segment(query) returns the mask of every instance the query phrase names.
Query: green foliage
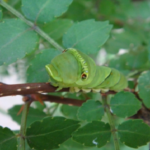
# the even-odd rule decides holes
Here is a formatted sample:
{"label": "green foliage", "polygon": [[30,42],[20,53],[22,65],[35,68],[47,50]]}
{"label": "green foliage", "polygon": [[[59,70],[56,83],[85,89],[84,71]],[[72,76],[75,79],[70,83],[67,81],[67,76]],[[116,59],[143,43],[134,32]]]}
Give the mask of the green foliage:
{"label": "green foliage", "polygon": [[93,121],[93,122],[86,125],[81,128],[80,128],[75,132],[73,134],[73,140],[74,140],[82,144],[82,145],[89,146],[93,146],[100,147],[104,146],[107,142],[109,142],[111,134],[111,132],[109,124],[106,124],[102,122],[98,121]]}
{"label": "green foliage", "polygon": [[144,1],[141,3],[137,3],[133,4],[135,3],[130,3],[130,4],[125,13],[127,14],[125,15],[129,18],[133,18],[138,19],[138,18],[145,19],[149,18],[150,3],[149,1]]}
{"label": "green foliage", "polygon": [[110,106],[114,114],[120,117],[124,117],[123,118],[132,116],[133,115],[141,108],[141,103],[132,93],[126,92],[120,92],[118,93],[111,99]]}
{"label": "green foliage", "polygon": [[120,125],[119,124],[118,131],[118,132],[121,142],[128,146],[135,148],[138,148],[139,146],[146,145],[150,140],[150,127],[141,120],[137,119],[139,120],[129,120],[125,122]]}
{"label": "green foliage", "polygon": [[146,67],[146,63],[148,62],[148,54],[147,50],[146,50],[142,48],[137,48],[137,50],[136,51],[132,50],[124,54],[118,56],[111,60],[109,64],[111,65],[109,66],[125,72],[126,71],[130,72],[127,70],[137,70],[135,69],[139,70],[144,67]]}
{"label": "green foliage", "polygon": [[61,107],[61,111],[62,113],[66,118],[73,119],[77,120],[77,114],[76,116],[78,108],[77,106],[73,106],[63,105]]}
{"label": "green foliage", "polygon": [[[114,68],[122,72],[126,77],[128,81],[128,88],[121,92],[117,93],[110,91],[107,93],[85,93],[81,92],[77,93],[58,92],[52,93],[43,93],[49,96],[54,95],[58,98],[62,97],[62,102],[66,98],[79,101],[88,100],[81,106],[66,105],[54,104],[48,102],[42,105],[38,102],[33,102],[34,107],[30,107],[27,117],[27,128],[25,137],[23,137],[26,143],[26,148],[23,150],[30,150],[33,148],[37,150],[48,150],[52,149],[61,150],[119,150],[114,147],[120,147],[120,150],[131,150],[135,149],[144,150],[148,149],[147,143],[150,142],[150,127],[143,122],[150,124],[149,118],[150,100],[150,30],[150,21],[149,17],[150,11],[150,1],[142,1],[128,0],[26,0],[0,0],[0,78],[0,82],[4,82],[2,76],[8,76],[11,72],[12,68],[20,76],[20,71],[25,78],[27,83],[42,82],[48,82],[49,77],[45,69],[45,65],[50,64],[52,59],[61,53],[59,50],[73,47],[88,55],[99,65],[99,63],[109,67]],[[17,146],[21,142],[16,138],[21,139],[20,131],[14,132],[7,128],[0,127],[0,150],[19,150]],[[16,123],[21,124],[21,114],[17,115],[22,105],[16,105],[8,110],[8,114]],[[64,71],[73,69],[74,65],[68,62],[64,69],[59,72],[60,75],[63,72],[68,81],[68,74]],[[111,75],[105,83],[107,86],[115,80],[120,81],[116,74],[114,80],[110,77],[114,75],[108,74]],[[95,82],[101,80],[102,73],[98,76],[94,77]],[[138,117],[142,118],[144,121],[137,119]],[[146,147],[139,147],[144,145]]]}
{"label": "green foliage", "polygon": [[56,19],[52,21],[43,25],[42,25],[41,29],[42,28],[44,32],[45,32],[51,37],[55,40],[56,40],[60,39],[63,35],[63,34],[67,32],[68,28],[72,26],[73,25],[73,21],[68,19]]}
{"label": "green foliage", "polygon": [[18,19],[5,19],[7,20],[2,20],[4,21],[0,23],[0,32],[2,36],[0,36],[0,65],[13,63],[19,59],[22,59],[26,55],[34,50],[38,42],[38,38],[37,34],[33,31],[22,21]]}
{"label": "green foliage", "polygon": [[88,147],[76,142],[77,141],[75,141],[71,139],[70,139],[66,141],[62,144],[61,144],[59,149],[56,150],[99,150],[99,148],[93,147]]}
{"label": "green foliage", "polygon": [[86,101],[88,102],[83,103],[83,105],[79,108],[78,112],[77,116],[78,115],[79,120],[87,121],[90,122],[96,120],[101,120],[104,114],[104,108],[101,103],[102,102],[91,100]]}
{"label": "green foliage", "polygon": [[105,45],[105,47],[108,53],[112,53],[114,54],[118,52],[120,48],[124,49],[128,49],[137,47],[141,45],[142,43],[140,42],[143,42],[142,39],[143,41],[143,37],[139,31],[135,31],[137,32],[130,30],[132,29],[125,29],[125,30],[118,32],[116,32],[112,33],[111,37]]}
{"label": "green foliage", "polygon": [[150,102],[149,98],[150,94],[150,71],[146,71],[148,72],[143,72],[143,75],[142,73],[138,80],[138,84],[139,82],[138,86],[139,94],[141,98],[142,98],[144,103],[146,107],[150,108]]}
{"label": "green foliage", "polygon": [[17,139],[15,135],[11,130],[7,128],[2,128],[0,125],[0,134],[1,132],[0,137],[0,149],[3,150],[17,150],[17,145],[18,147],[17,143]]}
{"label": "green foliage", "polygon": [[0,9],[0,22],[2,20],[3,14],[1,6]]}
{"label": "green foliage", "polygon": [[[27,82],[44,82],[48,81],[48,76],[44,67],[43,69],[43,65],[45,67],[46,64],[50,62],[53,58],[54,57],[58,55],[59,53],[60,55],[60,52],[55,50],[56,49],[48,49],[40,51],[40,53],[35,56],[30,62],[29,69],[28,67],[27,74]],[[34,75],[37,74],[37,76]],[[41,77],[42,75],[42,79]]]}
{"label": "green foliage", "polygon": [[[28,126],[32,123],[37,120],[41,120],[42,118],[46,116],[46,114],[44,112],[40,111],[37,109],[30,107],[28,116],[27,125]],[[18,115],[19,110],[21,109],[22,105],[15,105],[15,106],[11,108],[8,110],[8,114],[12,117],[12,119],[18,123],[19,124],[21,124],[21,114]]]}
{"label": "green foliage", "polygon": [[51,149],[58,148],[60,144],[70,138],[73,131],[75,131],[79,126],[78,121],[71,120],[61,117],[57,117],[53,118],[51,117],[47,117],[43,119],[43,120],[35,122],[29,127],[27,129],[27,138],[28,144],[29,144],[31,148],[44,149],[48,150]]}
{"label": "green foliage", "polygon": [[[71,27],[70,28],[67,32],[63,37],[63,43],[65,48],[68,48],[73,47],[80,50],[81,51],[88,53],[96,53],[106,41],[109,37],[109,33],[112,27],[108,22],[97,22],[94,20],[87,20],[75,24]],[[72,34],[73,33],[75,34]]]}
{"label": "green foliage", "polygon": [[71,4],[72,0],[55,0],[57,1],[51,0],[39,0],[41,1],[37,0],[32,1],[28,0],[22,0],[22,10],[25,16],[29,19],[36,22],[44,23],[49,22],[55,18],[58,17],[64,13],[67,9],[70,4]]}

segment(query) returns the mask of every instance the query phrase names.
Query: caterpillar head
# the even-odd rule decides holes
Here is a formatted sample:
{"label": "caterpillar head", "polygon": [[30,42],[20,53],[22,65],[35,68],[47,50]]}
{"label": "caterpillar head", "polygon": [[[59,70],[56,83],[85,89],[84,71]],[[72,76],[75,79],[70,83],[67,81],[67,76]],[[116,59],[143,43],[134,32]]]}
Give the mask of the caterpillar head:
{"label": "caterpillar head", "polygon": [[[94,61],[91,58],[87,57],[87,55],[80,52],[75,49],[71,48],[67,49],[61,54],[55,57],[51,62],[51,64],[47,65],[46,64],[46,69],[50,76],[50,81],[54,86],[54,84],[57,85],[59,84],[59,86],[67,87],[76,86],[85,85],[91,82],[92,79],[95,71],[96,69]],[[93,74],[92,75],[91,74],[89,78],[89,73]],[[57,82],[58,84],[56,84]]]}

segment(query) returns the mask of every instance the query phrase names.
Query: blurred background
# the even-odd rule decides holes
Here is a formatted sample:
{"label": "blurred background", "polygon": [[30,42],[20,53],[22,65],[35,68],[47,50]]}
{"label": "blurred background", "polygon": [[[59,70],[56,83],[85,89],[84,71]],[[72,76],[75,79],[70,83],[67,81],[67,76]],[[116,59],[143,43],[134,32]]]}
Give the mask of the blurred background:
{"label": "blurred background", "polygon": [[[109,21],[113,26],[109,40],[105,43],[98,53],[90,54],[91,57],[95,60],[98,65],[104,65],[109,66],[115,68],[119,70],[127,76],[130,76],[129,87],[134,89],[136,82],[132,77],[136,80],[136,76],[142,71],[150,69],[150,0],[81,0],[73,0],[73,3],[69,7],[68,11],[60,17],[56,19],[51,22],[44,25],[39,25],[41,28],[43,30],[57,42],[61,45],[62,43],[62,37],[65,32],[76,22],[88,19],[94,19],[98,21]],[[28,82],[27,71],[30,61],[35,55],[44,49],[51,47],[48,42],[41,38],[36,50],[32,54],[28,55],[23,59],[19,60],[15,63],[8,66],[4,65],[0,67],[0,82],[8,84],[13,84],[24,83]],[[22,97],[20,96],[11,96],[7,97],[0,98],[0,119],[1,117],[0,125],[4,127],[9,127],[10,129],[17,130],[19,129],[19,125],[15,122],[7,115],[7,111],[15,104],[23,104]],[[4,0],[16,9],[21,12],[21,0]],[[5,8],[0,7],[3,12],[3,16],[11,18],[15,18],[11,13],[4,9]],[[149,147],[147,146],[139,148],[139,150],[145,150]],[[127,150],[130,150],[130,148],[123,147]],[[0,21],[2,21],[2,17],[0,17]]]}

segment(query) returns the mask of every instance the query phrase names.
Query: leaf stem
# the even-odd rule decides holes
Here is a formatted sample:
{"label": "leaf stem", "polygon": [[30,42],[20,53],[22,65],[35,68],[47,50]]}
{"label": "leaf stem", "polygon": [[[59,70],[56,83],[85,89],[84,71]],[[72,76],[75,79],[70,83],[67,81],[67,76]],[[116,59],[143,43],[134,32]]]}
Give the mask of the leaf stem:
{"label": "leaf stem", "polygon": [[120,150],[119,142],[118,137],[116,133],[115,124],[114,123],[112,114],[111,114],[109,105],[107,101],[107,95],[103,95],[105,96],[102,96],[103,104],[108,118],[111,129],[111,130],[113,137],[114,142],[115,150]]}
{"label": "leaf stem", "polygon": [[46,40],[57,49],[61,51],[62,51],[65,49],[62,47],[49,36],[43,31],[34,23],[28,20],[19,12],[9,5],[2,0],[0,0],[0,5],[2,6],[8,10],[13,14],[22,20],[27,24],[33,28],[38,34]]}
{"label": "leaf stem", "polygon": [[26,126],[27,116],[30,104],[30,103],[28,100],[26,103],[25,101],[24,107],[22,113],[21,123],[20,134],[19,133],[20,136],[18,150],[25,150],[25,138]]}

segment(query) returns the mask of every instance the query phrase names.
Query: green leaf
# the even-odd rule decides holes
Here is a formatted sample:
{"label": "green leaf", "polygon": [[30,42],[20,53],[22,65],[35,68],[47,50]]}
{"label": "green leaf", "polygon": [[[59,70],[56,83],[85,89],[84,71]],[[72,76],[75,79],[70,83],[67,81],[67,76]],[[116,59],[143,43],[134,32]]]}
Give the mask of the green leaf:
{"label": "green leaf", "polygon": [[76,117],[77,113],[77,111],[79,107],[75,106],[62,105],[61,107],[61,111],[65,117],[66,116],[68,118],[73,119],[77,119],[77,115]]}
{"label": "green leaf", "polygon": [[61,117],[53,117],[55,118],[50,117],[46,117],[41,121],[34,122],[28,129],[27,127],[27,133],[26,133],[28,144],[29,144],[31,148],[39,149],[40,150],[44,149],[47,150],[54,149],[59,147],[59,144],[63,143],[65,141],[71,137],[72,132],[74,132],[79,126],[78,121],[73,121],[75,120],[68,119]]}
{"label": "green leaf", "polygon": [[70,139],[61,144],[59,149],[56,150],[99,150],[99,148],[95,147],[88,147],[81,145],[83,144],[77,143],[78,142],[71,140],[73,139]]}
{"label": "green leaf", "polygon": [[41,27],[44,32],[46,32],[49,36],[55,40],[57,40],[63,36],[63,34],[67,31],[70,26],[72,26],[73,22],[72,20],[66,19],[57,19],[53,21],[52,21],[49,23],[45,24]]}
{"label": "green leaf", "polygon": [[111,134],[111,130],[109,124],[106,124],[102,122],[98,121],[93,121],[93,122],[86,125],[81,128],[80,128],[75,132],[73,134],[73,140],[74,140],[82,144],[82,145],[89,146],[93,146],[100,147],[104,146],[107,142],[109,142]]}
{"label": "green leaf", "polygon": [[136,119],[138,120],[130,120],[123,122],[120,126],[119,124],[118,131],[118,132],[121,142],[128,146],[135,148],[138,148],[139,146],[146,145],[150,140],[150,127],[146,124],[142,121],[144,120]]}
{"label": "green leaf", "polygon": [[82,21],[78,23],[75,23],[67,32],[63,37],[63,43],[66,49],[67,48],[73,47],[75,48],[86,53],[96,53],[106,41],[109,37],[109,33],[112,27],[113,26],[109,25],[107,21],[103,22],[92,20],[85,20],[87,21]]}
{"label": "green leaf", "polygon": [[100,103],[102,102],[91,100],[89,100],[84,103],[82,105],[79,109],[78,112],[77,117],[78,115],[78,119],[85,121],[85,120],[89,122],[96,120],[101,120],[103,115],[104,115],[104,109],[102,104]]}
{"label": "green leaf", "polygon": [[[27,127],[28,126],[35,121],[43,119],[46,115],[44,112],[37,110],[39,109],[35,109],[31,107],[30,107],[28,115],[27,123]],[[19,125],[21,122],[21,114],[17,115],[17,114],[22,106],[23,105],[15,105],[15,106],[11,108],[8,110],[8,114],[12,117],[12,119],[18,123]]]}
{"label": "green leaf", "polygon": [[67,11],[68,7],[72,2],[72,0],[41,0],[40,1],[38,0],[30,1],[32,0],[22,0],[22,10],[25,16],[29,19],[36,22],[44,23],[49,22],[55,18],[60,16],[65,12]]}
{"label": "green leaf", "polygon": [[16,136],[11,130],[7,128],[2,128],[0,125],[0,149],[3,150],[17,150],[17,140]]}
{"label": "green leaf", "polygon": [[135,114],[141,107],[141,102],[136,98],[134,94],[127,92],[121,91],[123,92],[120,92],[114,95],[116,96],[112,97],[111,101],[110,102],[110,106],[112,110],[113,114],[114,114],[120,117],[129,117]]}
{"label": "green leaf", "polygon": [[47,71],[46,73],[45,65],[50,64],[51,60],[56,56],[62,52],[58,51],[54,50],[56,49],[46,49],[48,50],[43,50],[38,54],[36,55],[34,59],[33,58],[31,62],[30,60],[30,65],[28,69],[27,70],[27,82],[47,82],[49,78]]}
{"label": "green leaf", "polygon": [[0,65],[4,64],[9,64],[14,62],[18,59],[25,57],[25,55],[33,51],[36,46],[38,41],[38,37],[36,33],[33,31],[32,31],[30,27],[25,24],[25,23],[18,19],[7,19],[0,23],[0,35],[1,33],[0,40]]}
{"label": "green leaf", "polygon": [[2,8],[0,6],[0,22],[2,20],[3,16]]}
{"label": "green leaf", "polygon": [[143,72],[140,76],[138,80],[138,86],[139,94],[144,103],[146,107],[150,108],[150,98],[149,100],[150,94],[150,71],[146,71],[148,72]]}

